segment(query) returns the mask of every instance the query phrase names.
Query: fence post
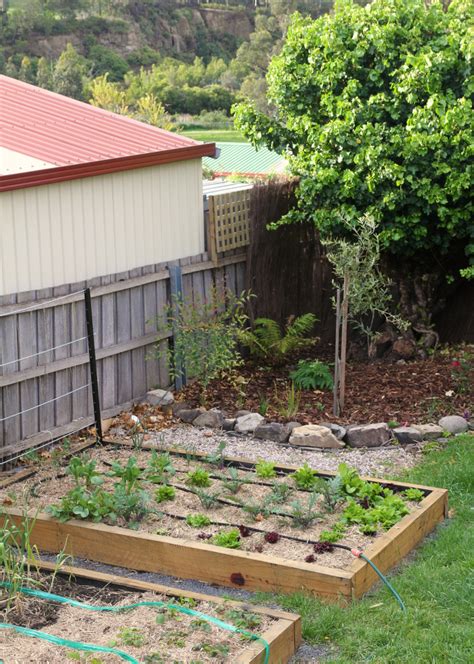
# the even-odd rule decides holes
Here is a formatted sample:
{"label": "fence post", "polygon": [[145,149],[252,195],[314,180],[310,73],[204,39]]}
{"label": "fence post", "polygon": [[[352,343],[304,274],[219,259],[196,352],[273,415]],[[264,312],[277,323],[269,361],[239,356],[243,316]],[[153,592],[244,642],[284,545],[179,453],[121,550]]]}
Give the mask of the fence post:
{"label": "fence post", "polygon": [[95,424],[96,430],[96,441],[102,443],[103,441],[99,391],[95,345],[91,298],[90,288],[86,288],[84,294],[86,322],[88,340],[89,362],[93,403]]}
{"label": "fence post", "polygon": [[176,338],[178,333],[177,326],[177,321],[181,314],[180,305],[183,301],[182,274],[181,266],[177,263],[173,263],[168,266],[170,277],[170,289],[172,313],[173,318],[172,333],[173,335],[172,340],[174,351],[175,389],[180,390],[187,383],[186,368],[181,353],[176,352]]}

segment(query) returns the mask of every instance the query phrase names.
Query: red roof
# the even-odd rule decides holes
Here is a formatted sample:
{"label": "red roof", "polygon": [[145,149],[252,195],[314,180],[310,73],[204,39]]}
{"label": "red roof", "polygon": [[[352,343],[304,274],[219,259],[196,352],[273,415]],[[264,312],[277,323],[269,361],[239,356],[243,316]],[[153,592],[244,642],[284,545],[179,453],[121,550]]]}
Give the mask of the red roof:
{"label": "red roof", "polygon": [[214,155],[215,144],[205,144],[134,120],[5,76],[0,74],[0,146],[51,164],[56,167],[0,176],[0,190],[34,185],[150,165]]}

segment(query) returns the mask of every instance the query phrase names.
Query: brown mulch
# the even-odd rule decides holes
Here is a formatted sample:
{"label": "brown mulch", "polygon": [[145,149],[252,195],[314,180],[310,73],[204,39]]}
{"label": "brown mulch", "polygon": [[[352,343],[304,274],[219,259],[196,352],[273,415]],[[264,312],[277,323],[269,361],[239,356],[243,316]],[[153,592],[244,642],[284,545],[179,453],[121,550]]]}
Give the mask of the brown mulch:
{"label": "brown mulch", "polygon": [[[230,380],[217,380],[212,382],[207,391],[206,408],[217,407],[232,415],[238,408],[260,412],[268,419],[279,421],[295,420],[305,424],[329,421],[344,423],[363,423],[395,421],[401,424],[437,421],[443,415],[454,414],[464,415],[467,410],[472,418],[474,407],[474,362],[471,361],[471,383],[461,391],[457,389],[452,377],[452,358],[456,356],[453,350],[452,357],[448,353],[438,354],[432,358],[403,363],[371,362],[350,361],[347,366],[345,407],[343,417],[335,418],[332,414],[333,397],[331,391],[301,391],[298,412],[287,418],[282,411],[287,402],[287,394],[290,383],[289,374],[296,364],[296,358],[283,367],[264,368],[249,360],[238,372],[245,380],[241,396]],[[193,405],[199,403],[202,390],[198,384],[192,383],[182,391],[182,398]],[[318,359],[330,362],[330,352],[318,352]]]}

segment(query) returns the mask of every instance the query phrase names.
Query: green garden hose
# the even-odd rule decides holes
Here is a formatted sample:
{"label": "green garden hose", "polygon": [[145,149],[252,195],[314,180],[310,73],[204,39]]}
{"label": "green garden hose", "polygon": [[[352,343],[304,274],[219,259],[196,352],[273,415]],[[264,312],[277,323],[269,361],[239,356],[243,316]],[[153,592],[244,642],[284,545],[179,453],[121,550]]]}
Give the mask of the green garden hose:
{"label": "green garden hose", "polygon": [[[180,605],[158,601],[148,601],[119,606],[99,606],[86,604],[73,599],[42,591],[26,588],[20,588],[19,592],[41,599],[52,601],[91,611],[121,612],[140,607],[155,607],[172,609],[185,614],[197,617],[231,632],[241,634],[253,640],[261,642],[265,649],[264,664],[268,664],[270,653],[269,643],[262,637],[234,626],[219,619],[189,608]],[[40,638],[49,642],[79,650],[83,650],[112,653],[133,664],[139,664],[134,658],[121,651],[85,643],[70,641],[39,631],[21,627],[7,623],[0,623],[0,629],[13,629],[27,636]],[[1,587],[11,588],[12,584],[5,582],[0,582]]]}

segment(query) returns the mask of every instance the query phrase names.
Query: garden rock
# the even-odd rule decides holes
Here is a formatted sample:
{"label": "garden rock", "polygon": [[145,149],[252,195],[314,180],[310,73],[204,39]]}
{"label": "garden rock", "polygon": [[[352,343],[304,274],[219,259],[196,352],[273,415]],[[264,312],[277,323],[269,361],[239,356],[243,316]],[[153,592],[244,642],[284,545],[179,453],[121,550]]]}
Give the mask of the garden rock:
{"label": "garden rock", "polygon": [[265,423],[259,425],[254,432],[254,436],[261,439],[273,441],[279,443],[283,443],[287,441],[291,432],[287,425],[275,422]]}
{"label": "garden rock", "polygon": [[439,426],[435,424],[430,423],[430,424],[417,425],[413,425],[415,429],[417,429],[421,435],[423,441],[432,441],[438,439],[443,434],[444,430]]}
{"label": "garden rock", "polygon": [[347,429],[337,424],[331,423],[321,423],[321,426],[328,428],[338,440],[342,440],[346,435],[347,433]]}
{"label": "garden rock", "polygon": [[187,409],[183,409],[178,412],[177,415],[179,419],[186,423],[193,423],[196,418],[206,411],[201,407],[199,408]]}
{"label": "garden rock", "polygon": [[344,444],[335,437],[327,427],[312,424],[295,427],[291,434],[289,441],[290,445],[304,446],[320,448],[328,448],[337,449],[344,448]]}
{"label": "garden rock", "polygon": [[188,410],[192,408],[191,404],[185,401],[180,401],[176,402],[176,401],[171,405],[173,415],[177,416],[181,410]]}
{"label": "garden rock", "polygon": [[400,338],[395,341],[393,345],[393,352],[397,354],[401,359],[407,360],[412,358],[415,356],[417,347],[414,341],[407,339]]}
{"label": "garden rock", "polygon": [[353,447],[378,447],[389,442],[391,438],[391,431],[386,423],[373,423],[375,424],[359,425],[348,427],[346,438],[347,443]]}
{"label": "garden rock", "polygon": [[422,438],[421,433],[415,427],[402,426],[402,427],[393,428],[393,432],[398,441],[402,445],[406,445],[414,443],[421,442]]}
{"label": "garden rock", "polygon": [[251,414],[251,411],[245,410],[240,410],[236,412],[235,417],[236,419],[240,417],[242,417],[246,415]]}
{"label": "garden rock", "polygon": [[216,409],[212,409],[199,415],[193,421],[193,426],[201,428],[209,428],[213,429],[218,428],[222,428],[223,422],[223,415],[221,411]]}
{"label": "garden rock", "polygon": [[233,431],[234,428],[236,423],[236,418],[225,418],[223,421],[222,428],[223,426],[224,431]]}
{"label": "garden rock", "polygon": [[438,424],[443,430],[453,434],[463,433],[467,431],[469,427],[468,423],[466,419],[460,416],[453,415],[443,417],[439,420]]}
{"label": "garden rock", "polygon": [[174,398],[173,393],[168,390],[159,389],[155,389],[147,392],[144,401],[149,404],[153,406],[171,406],[174,402]]}
{"label": "garden rock", "polygon": [[265,422],[265,419],[258,413],[247,413],[249,414],[242,415],[236,418],[236,423],[234,428],[236,432],[241,433],[253,433],[257,427]]}

